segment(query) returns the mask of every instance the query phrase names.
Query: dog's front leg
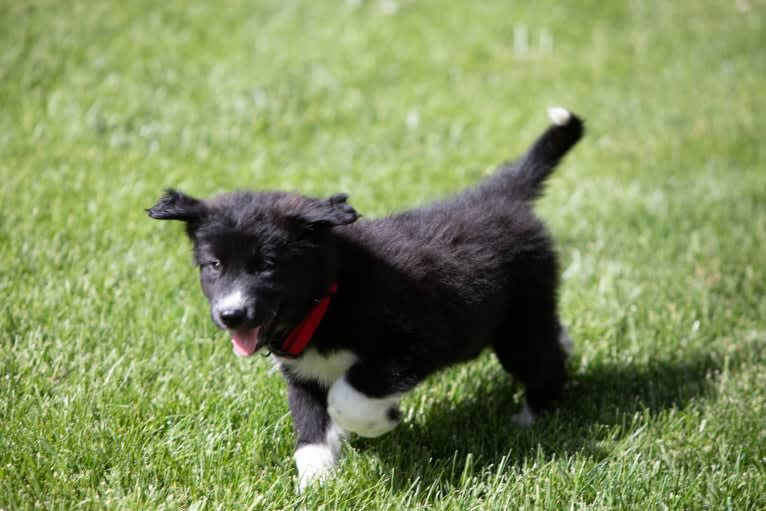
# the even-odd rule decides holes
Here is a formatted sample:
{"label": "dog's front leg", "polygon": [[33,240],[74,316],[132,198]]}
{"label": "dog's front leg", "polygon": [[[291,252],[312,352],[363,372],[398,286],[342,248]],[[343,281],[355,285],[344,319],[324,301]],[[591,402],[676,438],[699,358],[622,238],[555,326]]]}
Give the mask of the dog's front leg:
{"label": "dog's front leg", "polygon": [[402,419],[399,404],[404,391],[408,389],[403,386],[404,380],[397,378],[403,373],[399,370],[390,371],[386,366],[371,367],[358,363],[351,367],[348,372],[331,386],[328,395],[328,414],[343,429],[365,437],[378,437],[394,429]]}
{"label": "dog's front leg", "polygon": [[296,436],[296,450],[294,456],[298,472],[299,489],[303,490],[313,482],[321,480],[331,472],[338,460],[343,435],[343,431],[333,423],[327,412],[327,391],[316,383],[297,381],[288,378],[288,402],[292,417]]}

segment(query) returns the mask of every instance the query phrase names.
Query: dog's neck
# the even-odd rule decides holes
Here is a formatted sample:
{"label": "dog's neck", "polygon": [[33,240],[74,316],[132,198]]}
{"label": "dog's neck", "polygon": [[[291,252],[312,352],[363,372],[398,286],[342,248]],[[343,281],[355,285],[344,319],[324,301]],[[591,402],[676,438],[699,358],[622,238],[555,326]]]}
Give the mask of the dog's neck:
{"label": "dog's neck", "polygon": [[269,352],[285,358],[298,358],[312,342],[329,309],[338,289],[338,276],[340,268],[340,250],[337,238],[332,231],[328,231],[318,242],[321,244],[322,258],[316,269],[316,279],[312,287],[311,293],[312,299],[305,314],[281,341],[273,341],[268,348]]}
{"label": "dog's neck", "polygon": [[290,357],[297,357],[302,354],[311,341],[320,324],[324,318],[332,300],[337,291],[338,287],[337,283],[334,283],[329,286],[327,293],[316,302],[307,315],[299,324],[294,327],[282,344],[279,350],[274,350],[279,356]]}

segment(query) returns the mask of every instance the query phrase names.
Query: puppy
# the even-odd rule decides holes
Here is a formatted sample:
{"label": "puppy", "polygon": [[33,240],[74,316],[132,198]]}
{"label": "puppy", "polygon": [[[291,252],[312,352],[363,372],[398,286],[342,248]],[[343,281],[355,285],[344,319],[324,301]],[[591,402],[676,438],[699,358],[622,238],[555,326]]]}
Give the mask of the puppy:
{"label": "puppy", "polygon": [[524,386],[526,403],[517,420],[526,424],[561,397],[570,342],[557,312],[557,259],[550,236],[531,208],[559,160],[579,141],[584,131],[582,120],[562,107],[548,110],[552,124],[517,162],[502,164],[493,175],[456,196],[379,219],[361,221],[343,193],[320,199],[283,191],[236,191],[202,201],[171,189],[148,212],[153,219],[184,221],[214,324],[229,332],[235,353],[246,358],[259,351],[270,352],[287,380],[289,405],[297,438],[295,455],[300,489],[327,474],[336,463],[345,431],[374,438],[390,431],[402,420],[399,405],[402,395],[436,370],[475,358],[484,348],[491,347],[504,368]]}

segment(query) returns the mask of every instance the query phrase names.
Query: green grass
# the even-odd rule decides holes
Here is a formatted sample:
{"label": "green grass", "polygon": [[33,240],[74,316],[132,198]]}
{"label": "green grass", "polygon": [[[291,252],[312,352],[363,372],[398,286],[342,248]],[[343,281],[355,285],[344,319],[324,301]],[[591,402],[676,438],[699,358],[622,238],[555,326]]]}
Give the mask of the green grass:
{"label": "green grass", "polygon": [[[341,2],[55,1],[5,2],[0,9],[0,509],[765,509],[766,503],[766,148],[761,135],[766,132],[766,4],[762,1],[503,2],[379,1]],[[521,396],[491,356],[433,377],[405,399],[405,424],[382,439],[350,442],[335,480],[297,497],[284,385],[265,359],[240,360],[210,322],[180,226],[148,221],[144,212],[166,185],[204,196],[238,187],[296,189],[312,195],[348,191],[356,208],[373,217],[459,190],[485,175],[494,164],[525,149],[547,122],[543,109],[553,104],[568,106],[586,118],[590,132],[552,179],[538,209],[557,238],[563,263],[562,312],[576,343],[568,402],[528,431],[509,424]]]}

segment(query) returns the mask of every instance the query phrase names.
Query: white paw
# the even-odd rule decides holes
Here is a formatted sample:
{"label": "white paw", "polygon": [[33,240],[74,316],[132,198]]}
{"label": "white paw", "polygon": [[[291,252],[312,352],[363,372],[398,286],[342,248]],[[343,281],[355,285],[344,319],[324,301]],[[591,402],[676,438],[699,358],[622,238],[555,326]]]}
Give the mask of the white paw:
{"label": "white paw", "polygon": [[526,403],[525,403],[522,409],[519,413],[512,416],[512,421],[516,424],[522,427],[529,427],[533,425],[535,421],[535,417],[533,413]]}
{"label": "white paw", "polygon": [[571,337],[569,336],[567,327],[562,324],[558,342],[561,347],[567,356],[570,356],[573,352],[573,343]]}
{"label": "white paw", "polygon": [[327,478],[332,472],[337,463],[344,433],[336,424],[331,424],[326,433],[324,442],[304,445],[296,450],[294,458],[298,472],[298,484],[300,493],[313,483],[319,483]]}
{"label": "white paw", "polygon": [[380,436],[394,429],[401,420],[401,414],[399,410],[399,403],[401,395],[397,394],[383,398],[369,398],[352,387],[344,377],[335,382],[328,393],[328,412],[337,425],[346,430],[368,438]]}
{"label": "white paw", "polygon": [[336,455],[332,451],[330,447],[324,444],[309,444],[301,447],[295,452],[294,457],[298,472],[298,480],[299,490],[302,491],[311,484],[316,482],[320,482],[328,476],[332,471],[337,461]]}

